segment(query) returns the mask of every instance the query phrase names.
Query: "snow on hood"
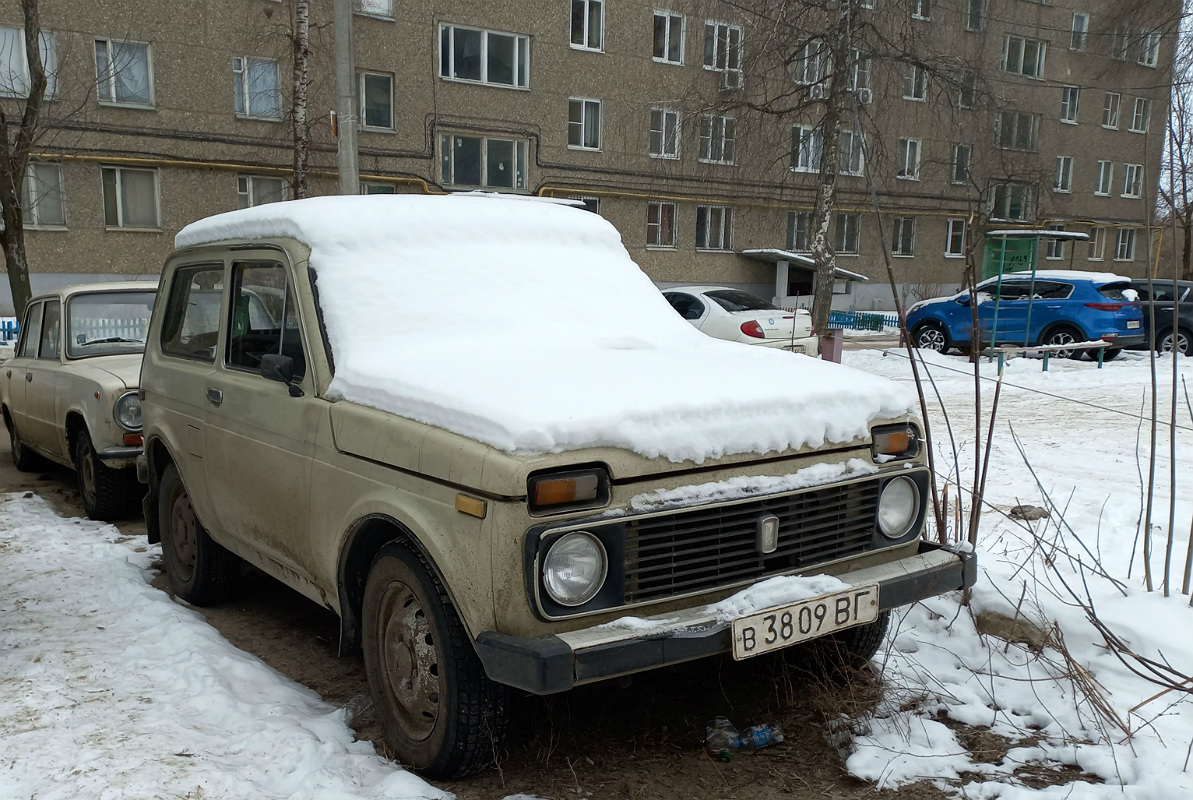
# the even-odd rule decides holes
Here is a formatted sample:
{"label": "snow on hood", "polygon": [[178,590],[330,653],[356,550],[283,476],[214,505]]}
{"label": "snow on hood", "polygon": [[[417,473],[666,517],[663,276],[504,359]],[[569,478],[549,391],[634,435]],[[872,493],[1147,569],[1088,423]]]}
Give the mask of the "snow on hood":
{"label": "snow on hood", "polygon": [[291,237],[308,245],[336,370],[329,394],[449,430],[511,453],[533,454],[607,445],[678,462],[847,442],[867,434],[870,421],[913,413],[912,393],[893,382],[834,364],[785,352],[711,339],[682,319],[630,258],[615,228],[597,215],[560,204],[515,197],[473,196],[376,196],[309,198],[226,213],[190,224],[175,239],[180,248],[226,239]]}

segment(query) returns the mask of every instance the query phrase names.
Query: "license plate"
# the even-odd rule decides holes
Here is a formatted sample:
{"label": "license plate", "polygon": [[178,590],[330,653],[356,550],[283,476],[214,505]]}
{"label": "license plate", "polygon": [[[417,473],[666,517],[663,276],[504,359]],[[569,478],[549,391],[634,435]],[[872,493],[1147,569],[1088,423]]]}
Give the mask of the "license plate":
{"label": "license plate", "polygon": [[845,591],[825,595],[789,605],[770,609],[733,621],[733,658],[740,660],[765,653],[861,624],[876,621],[878,613],[878,584],[857,586]]}
{"label": "license plate", "polygon": [[1139,329],[1141,326],[1141,321],[1137,320],[1128,320],[1127,323],[1127,329]]}
{"label": "license plate", "polygon": [[805,354],[805,347],[801,345],[791,346],[784,346],[783,350],[784,349],[790,352]]}

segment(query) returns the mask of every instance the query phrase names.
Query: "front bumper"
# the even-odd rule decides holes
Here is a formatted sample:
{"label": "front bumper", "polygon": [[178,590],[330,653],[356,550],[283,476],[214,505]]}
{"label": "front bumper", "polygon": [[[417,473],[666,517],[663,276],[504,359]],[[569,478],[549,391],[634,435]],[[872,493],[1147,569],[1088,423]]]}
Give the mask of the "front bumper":
{"label": "front bumper", "polygon": [[[575,686],[702,657],[732,651],[731,623],[720,620],[704,605],[660,616],[667,623],[651,627],[649,635],[637,635],[628,627],[608,624],[556,635],[526,638],[485,631],[476,638],[477,651],[488,676],[494,681],[542,695],[569,690]],[[973,552],[965,552],[953,547],[921,542],[917,555],[835,577],[850,585],[879,583],[879,608],[883,611],[910,604],[926,598],[972,586],[976,579],[976,558]]]}

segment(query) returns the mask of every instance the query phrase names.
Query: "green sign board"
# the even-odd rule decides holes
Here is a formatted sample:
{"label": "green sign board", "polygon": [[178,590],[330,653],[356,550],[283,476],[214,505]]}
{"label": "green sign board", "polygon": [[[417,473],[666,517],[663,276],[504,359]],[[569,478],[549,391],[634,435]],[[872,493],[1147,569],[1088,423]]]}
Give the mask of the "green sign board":
{"label": "green sign board", "polygon": [[989,237],[986,242],[982,275],[982,279],[994,277],[1001,273],[1032,270],[1036,260],[1036,252],[1037,238],[1015,238]]}

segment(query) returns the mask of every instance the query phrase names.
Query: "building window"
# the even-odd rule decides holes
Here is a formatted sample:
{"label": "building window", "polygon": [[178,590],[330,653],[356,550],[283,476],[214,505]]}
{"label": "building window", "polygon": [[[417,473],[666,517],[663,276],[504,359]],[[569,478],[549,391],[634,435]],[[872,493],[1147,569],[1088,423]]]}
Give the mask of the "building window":
{"label": "building window", "polygon": [[448,135],[441,136],[441,180],[443,184],[452,186],[521,189],[526,188],[527,143],[523,140]]}
{"label": "building window", "polygon": [[1129,128],[1130,132],[1145,133],[1149,130],[1150,116],[1150,100],[1146,98],[1138,97],[1134,99],[1134,104],[1131,124]]}
{"label": "building window", "polygon": [[1112,57],[1118,60],[1126,60],[1130,49],[1130,28],[1126,26],[1119,26],[1114,29],[1111,45],[1111,53]]}
{"label": "building window", "polygon": [[911,0],[911,15],[913,19],[924,20],[931,20],[931,0]]}
{"label": "building window", "polygon": [[353,11],[359,14],[384,18],[389,19],[393,19],[393,0],[353,0]]}
{"label": "building window", "polygon": [[946,243],[945,256],[951,258],[963,257],[964,253],[966,229],[966,220],[962,218],[950,218],[947,222]]}
{"label": "building window", "polygon": [[101,171],[104,203],[105,225],[110,228],[129,228],[156,229],[160,228],[159,180],[157,169],[136,169],[117,167],[103,167]]}
{"label": "building window", "polygon": [[676,110],[667,108],[651,108],[649,154],[656,158],[674,159],[679,158],[680,136],[680,119],[679,114]]}
{"label": "building window", "polygon": [[1078,109],[1079,105],[1080,91],[1079,87],[1069,86],[1065,86],[1062,90],[1062,98],[1061,121],[1066,123],[1077,124]]}
{"label": "building window", "polygon": [[960,86],[958,96],[958,106],[962,109],[972,109],[976,108],[977,88],[976,74],[972,72],[966,72],[961,75]]}
{"label": "building window", "polygon": [[926,99],[927,78],[927,72],[921,67],[913,65],[909,65],[908,70],[905,76],[903,97],[908,100],[923,101]]}
{"label": "building window", "polygon": [[720,206],[702,206],[697,206],[696,243],[697,249],[716,250],[729,250],[732,246],[732,208]]}
{"label": "building window", "polygon": [[914,255],[915,232],[915,217],[894,217],[894,235],[892,245],[892,255],[898,257],[910,257]]}
{"label": "building window", "polygon": [[1139,51],[1137,63],[1147,67],[1156,67],[1158,63],[1158,53],[1160,41],[1160,33],[1157,31],[1145,31],[1140,34],[1139,45]]}
{"label": "building window", "polygon": [[834,252],[839,255],[855,255],[860,252],[859,245],[860,216],[855,213],[836,213],[835,225]]}
{"label": "building window", "polygon": [[805,87],[818,87],[814,90],[809,90],[810,95],[809,99],[823,99],[824,93],[824,88],[821,83],[824,76],[825,60],[827,54],[825,45],[822,41],[813,39],[805,43],[796,54],[794,74],[796,83]]}
{"label": "building window", "polygon": [[819,172],[822,157],[823,139],[820,129],[807,126],[794,126],[792,132],[792,159],[791,170],[799,172]]}
{"label": "building window", "polygon": [[276,120],[281,119],[281,106],[279,88],[279,69],[277,61],[266,59],[246,57],[233,57],[234,86],[234,111],[237,116],[261,119]]}
{"label": "building window", "polygon": [[360,193],[363,195],[391,195],[396,194],[396,188],[394,184],[388,183],[362,182],[360,185]]}
{"label": "building window", "polygon": [[1108,231],[1106,227],[1095,226],[1090,229],[1089,236],[1088,260],[1095,261],[1100,261],[1104,260],[1106,243]]}
{"label": "building window", "polygon": [[1141,197],[1141,192],[1143,173],[1143,166],[1139,164],[1124,163],[1124,179],[1122,193],[1122,197],[1127,198],[1137,198]]}
{"label": "building window", "polygon": [[700,161],[731,165],[735,163],[736,147],[736,122],[733,118],[706,114],[700,117]]}
{"label": "building window", "polygon": [[1001,63],[1003,71],[1021,75],[1032,78],[1043,78],[1046,49],[1046,42],[1012,35],[1005,36]]}
{"label": "building window", "polygon": [[857,94],[859,103],[868,105],[872,100],[871,75],[871,59],[869,55],[864,53],[857,48],[850,48],[850,90]]}
{"label": "building window", "polygon": [[811,251],[810,243],[813,213],[809,211],[789,211],[788,216],[787,250],[798,253],[807,253]]}
{"label": "building window", "polygon": [[1029,218],[1030,195],[1030,187],[1022,184],[998,184],[993,187],[991,198],[991,208],[990,215],[991,219],[1014,221],[1025,221]]}
{"label": "building window", "polygon": [[29,162],[26,171],[22,202],[26,225],[30,227],[62,227],[66,226],[64,188],[61,168],[59,164],[44,162]]}
{"label": "building window", "polygon": [[1136,230],[1132,228],[1119,228],[1117,234],[1115,261],[1134,261],[1135,239]]}
{"label": "building window", "polygon": [[571,46],[576,49],[601,50],[603,46],[603,8],[604,4],[602,0],[571,0]]}
{"label": "building window", "polygon": [[1062,193],[1067,193],[1071,192],[1072,170],[1073,157],[1069,156],[1058,156],[1056,160],[1056,167],[1054,185],[1054,191]]}
{"label": "building window", "polygon": [[1100,160],[1098,164],[1097,183],[1095,191],[1096,195],[1108,196],[1111,190],[1113,175],[1113,162]]}
{"label": "building window", "polygon": [[969,178],[971,154],[971,145],[959,144],[954,146],[953,151],[953,156],[951,164],[950,179],[951,183],[960,185],[969,183]]}
{"label": "building window", "polygon": [[647,209],[647,247],[676,248],[676,223],[677,205],[672,202],[649,202]]}
{"label": "building window", "polygon": [[[1046,245],[1046,259],[1051,260],[1062,260],[1064,257],[1065,239],[1049,238]],[[1048,230],[1062,232],[1066,229],[1063,224],[1053,224],[1048,226]]]}
{"label": "building window", "polygon": [[684,55],[685,17],[681,14],[673,12],[655,10],[653,20],[653,57],[655,61],[672,64],[682,64]]}
{"label": "building window", "polygon": [[151,58],[149,45],[144,43],[114,41],[107,39],[95,39],[95,54],[97,74],[97,95],[100,103],[140,106],[152,106],[154,102]]}
{"label": "building window", "polygon": [[1037,148],[1039,121],[1039,115],[1012,111],[1003,111],[1000,115],[996,138],[996,145],[1002,149],[1034,152]]}
{"label": "building window", "polygon": [[898,143],[898,153],[897,178],[908,180],[919,180],[921,141],[917,139],[900,139]]}
{"label": "building window", "polygon": [[[0,97],[13,97],[24,98],[28,96],[30,87],[29,69],[25,46],[25,36],[23,28],[0,27]],[[51,98],[56,96],[57,67],[53,36],[49,31],[43,31],[40,35],[40,54],[47,81],[44,97]]]}
{"label": "building window", "polygon": [[386,74],[363,72],[359,74],[358,99],[363,127],[367,129],[384,130],[394,130],[393,111],[393,76]]}
{"label": "building window", "polygon": [[1121,97],[1119,93],[1107,92],[1105,95],[1103,119],[1102,124],[1104,128],[1113,129],[1117,129],[1118,125],[1120,102]]}
{"label": "building window", "polygon": [[704,67],[711,70],[724,71],[741,69],[742,30],[741,26],[707,20],[705,28],[704,53]]}
{"label": "building window", "polygon": [[601,104],[599,100],[579,98],[569,98],[569,109],[568,146],[572,149],[599,150],[601,146]]}
{"label": "building window", "polygon": [[984,22],[985,0],[966,0],[965,11],[964,26],[967,31],[981,31],[984,26]]}
{"label": "building window", "polygon": [[851,176],[861,176],[864,172],[862,132],[854,130],[842,130],[839,135],[838,144],[838,169],[840,174]]}
{"label": "building window", "polygon": [[281,178],[250,175],[241,175],[237,177],[238,208],[243,209],[286,200],[286,182]]}
{"label": "building window", "polygon": [[1075,51],[1084,51],[1087,45],[1089,22],[1089,15],[1085,13],[1074,13],[1072,18],[1070,44],[1069,49]]}
{"label": "building window", "polygon": [[490,85],[527,88],[529,71],[529,36],[444,24],[440,28],[440,74],[444,79],[477,82]]}

